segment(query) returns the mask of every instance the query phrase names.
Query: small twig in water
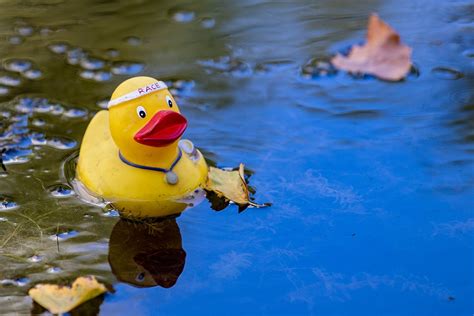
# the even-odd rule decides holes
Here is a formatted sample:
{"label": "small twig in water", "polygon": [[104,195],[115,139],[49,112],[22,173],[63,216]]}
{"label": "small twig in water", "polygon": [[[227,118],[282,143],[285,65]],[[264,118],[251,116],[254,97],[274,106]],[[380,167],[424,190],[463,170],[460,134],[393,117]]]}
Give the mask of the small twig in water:
{"label": "small twig in water", "polygon": [[40,238],[40,243],[44,242],[43,241],[43,233],[42,229],[39,224],[39,223],[29,216],[25,214],[19,213],[16,214],[26,219],[32,223],[36,226],[39,232]]}
{"label": "small twig in water", "polygon": [[10,235],[5,239],[3,243],[0,247],[0,249],[4,248],[6,245],[17,232],[22,225],[21,223],[19,224],[18,224]]}

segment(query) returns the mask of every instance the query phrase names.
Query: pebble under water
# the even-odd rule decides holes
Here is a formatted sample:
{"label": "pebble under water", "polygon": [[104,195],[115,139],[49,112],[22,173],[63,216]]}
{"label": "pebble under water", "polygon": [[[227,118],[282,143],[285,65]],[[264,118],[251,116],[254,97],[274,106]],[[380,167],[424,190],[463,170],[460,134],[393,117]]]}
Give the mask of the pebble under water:
{"label": "pebble under water", "polygon": [[[125,309],[135,315],[223,314],[228,315],[470,315],[474,310],[474,119],[474,50],[472,2],[466,1],[403,0],[266,2],[262,1],[116,1],[5,1],[0,12],[0,147],[3,166],[0,173],[0,314],[40,314],[46,311],[27,296],[28,289],[39,283],[69,284],[78,276],[93,275],[116,290],[76,308],[77,314],[121,315]],[[206,201],[185,211],[180,217],[145,226],[120,219],[117,210],[80,201],[70,182],[83,133],[94,114],[104,108],[115,87],[126,78],[145,74],[166,81],[190,124],[186,134],[211,162],[220,167],[236,167],[242,161],[251,172],[250,184],[257,189],[256,201],[273,203],[271,208],[250,208],[240,213],[234,204],[220,212],[213,211]],[[402,40],[413,48],[413,69],[404,81],[389,83],[370,76],[351,75],[333,68],[329,62],[336,52],[347,53],[349,46],[363,41],[368,15],[375,11],[400,33]]]}

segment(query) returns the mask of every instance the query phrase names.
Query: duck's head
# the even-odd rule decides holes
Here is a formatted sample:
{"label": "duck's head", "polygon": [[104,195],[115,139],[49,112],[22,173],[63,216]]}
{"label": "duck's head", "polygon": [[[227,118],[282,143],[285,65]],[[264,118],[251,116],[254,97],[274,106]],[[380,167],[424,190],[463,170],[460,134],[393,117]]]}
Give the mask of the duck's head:
{"label": "duck's head", "polygon": [[125,81],[119,85],[113,93],[109,105],[109,122],[112,138],[122,153],[130,159],[151,157],[149,159],[154,159],[157,153],[162,157],[164,153],[169,152],[174,155],[176,151],[177,142],[181,137],[187,126],[187,120],[181,115],[175,100],[164,83],[150,77],[135,77]]}

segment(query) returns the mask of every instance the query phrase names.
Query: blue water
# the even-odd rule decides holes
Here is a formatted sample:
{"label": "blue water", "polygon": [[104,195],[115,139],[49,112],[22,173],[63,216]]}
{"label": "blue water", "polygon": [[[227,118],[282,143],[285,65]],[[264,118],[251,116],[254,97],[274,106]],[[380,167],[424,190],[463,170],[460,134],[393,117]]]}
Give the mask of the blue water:
{"label": "blue water", "polygon": [[[45,137],[62,136],[66,148],[17,146],[29,160],[20,164],[6,164],[11,173],[0,180],[3,194],[18,204],[17,208],[0,213],[7,221],[21,223],[16,213],[35,209],[35,219],[51,209],[47,222],[39,222],[46,235],[61,234],[68,238],[61,241],[61,255],[56,254],[56,243],[35,249],[46,257],[42,266],[4,261],[3,279],[29,278],[26,286],[0,287],[2,303],[14,301],[5,311],[31,311],[32,302],[23,296],[34,283],[73,279],[82,274],[93,274],[116,290],[90,305],[104,315],[187,315],[191,314],[260,315],[471,315],[474,311],[474,100],[473,5],[468,1],[323,1],[269,2],[249,1],[223,1],[142,3],[50,3],[55,20],[47,22],[46,9],[38,5],[29,18],[28,8],[20,4],[9,4],[36,28],[51,24],[65,29],[46,41],[81,45],[99,55],[111,47],[120,51],[122,61],[146,65],[140,73],[171,81],[190,126],[186,134],[219,167],[237,166],[242,161],[253,174],[249,181],[257,190],[256,201],[273,203],[272,207],[261,209],[250,208],[239,214],[235,205],[216,213],[204,202],[168,224],[169,232],[153,237],[138,228],[124,228],[116,216],[103,216],[101,209],[83,204],[76,197],[52,198],[50,191],[24,175],[29,172],[49,186],[66,180],[57,173],[66,157],[78,149],[71,140],[79,142],[90,117],[125,76],[113,75],[110,80],[85,80],[75,67],[48,51],[43,40],[28,37],[18,49],[1,42],[0,49],[8,57],[31,58],[47,76],[8,94],[3,107],[11,110],[10,99],[35,93],[69,108],[85,109],[77,118],[46,117]],[[400,33],[403,41],[413,48],[414,71],[406,80],[392,84],[371,77],[355,78],[342,72],[322,78],[302,69],[314,59],[328,62],[331,55],[363,40],[368,15],[374,10]],[[134,259],[155,273],[155,286],[147,288],[131,286],[120,274],[127,274],[132,283],[143,282],[130,266],[110,267],[112,246],[128,254],[141,254]],[[131,247],[127,238],[109,238],[118,229],[126,229],[117,235],[141,240]],[[30,149],[48,161],[46,168],[28,155]],[[36,243],[37,234],[29,232],[21,244]],[[46,267],[61,266],[60,274],[46,274]],[[10,30],[5,17],[0,29],[7,35]],[[40,47],[44,51],[37,57],[32,53]],[[4,115],[5,127],[13,121]],[[17,133],[31,137],[26,130]],[[19,251],[20,257],[32,251]],[[109,78],[100,74],[93,78]]]}

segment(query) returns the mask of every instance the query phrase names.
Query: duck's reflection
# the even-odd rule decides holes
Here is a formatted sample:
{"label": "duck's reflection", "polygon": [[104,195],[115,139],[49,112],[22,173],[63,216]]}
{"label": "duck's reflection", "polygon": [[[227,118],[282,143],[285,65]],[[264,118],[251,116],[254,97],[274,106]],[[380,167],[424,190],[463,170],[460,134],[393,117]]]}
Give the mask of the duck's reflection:
{"label": "duck's reflection", "polygon": [[167,288],[174,286],[183,270],[185,263],[186,254],[182,247],[182,240],[180,230],[175,219],[167,219],[157,223],[149,224],[138,223],[120,219],[114,227],[111,234],[109,248],[109,261],[112,271],[117,278],[119,280],[137,287],[152,287],[157,285]]}

